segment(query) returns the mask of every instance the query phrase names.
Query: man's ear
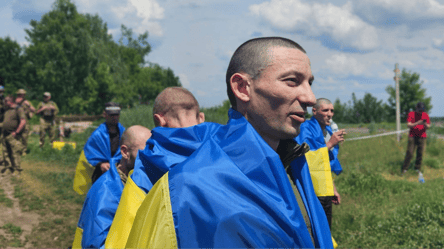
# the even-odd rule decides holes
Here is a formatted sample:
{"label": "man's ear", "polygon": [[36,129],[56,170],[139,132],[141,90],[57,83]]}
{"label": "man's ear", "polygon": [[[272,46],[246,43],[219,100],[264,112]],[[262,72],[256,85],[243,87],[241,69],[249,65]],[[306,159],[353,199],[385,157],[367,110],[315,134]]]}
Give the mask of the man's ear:
{"label": "man's ear", "polygon": [[167,127],[167,122],[166,118],[162,115],[158,114],[154,114],[154,119],[156,119],[157,123],[159,123],[161,127]]}
{"label": "man's ear", "polygon": [[129,160],[130,158],[130,154],[129,149],[127,145],[121,145],[120,147],[122,156],[124,159]]}
{"label": "man's ear", "polygon": [[317,111],[315,107],[312,107],[312,110],[313,116],[316,115]]}
{"label": "man's ear", "polygon": [[251,90],[249,81],[249,77],[247,74],[239,73],[234,73],[230,79],[230,83],[232,91],[237,98],[238,99],[243,102],[249,102],[250,100],[250,92]]}
{"label": "man's ear", "polygon": [[203,112],[199,112],[198,122],[199,124],[205,122],[205,114]]}

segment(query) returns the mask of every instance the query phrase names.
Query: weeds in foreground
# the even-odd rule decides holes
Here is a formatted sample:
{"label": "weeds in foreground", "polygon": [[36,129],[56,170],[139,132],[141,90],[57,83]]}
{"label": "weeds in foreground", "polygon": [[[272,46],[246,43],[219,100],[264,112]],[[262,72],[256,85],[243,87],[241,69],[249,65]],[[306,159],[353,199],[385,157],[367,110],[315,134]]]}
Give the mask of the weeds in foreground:
{"label": "weeds in foreground", "polygon": [[13,205],[13,201],[6,196],[3,189],[0,189],[0,203],[4,204],[7,207],[12,207]]}

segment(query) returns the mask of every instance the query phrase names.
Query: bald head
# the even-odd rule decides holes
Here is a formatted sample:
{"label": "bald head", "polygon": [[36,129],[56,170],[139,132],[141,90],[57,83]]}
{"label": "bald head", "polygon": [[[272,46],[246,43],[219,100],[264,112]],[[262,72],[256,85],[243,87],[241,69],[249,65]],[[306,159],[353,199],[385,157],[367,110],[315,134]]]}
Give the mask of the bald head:
{"label": "bald head", "polygon": [[237,48],[232,57],[229,64],[226,75],[227,93],[231,104],[234,109],[237,109],[236,98],[231,88],[230,79],[236,73],[246,73],[254,80],[258,78],[263,70],[267,67],[270,62],[270,48],[277,47],[282,47],[298,49],[304,53],[306,53],[304,49],[300,45],[293,41],[282,37],[263,37],[249,40]]}
{"label": "bald head", "polygon": [[125,145],[129,148],[138,148],[141,150],[143,150],[145,146],[146,142],[151,136],[151,132],[148,128],[138,125],[134,125],[125,130],[121,138],[121,145]]}
{"label": "bald head", "polygon": [[202,115],[199,111],[199,105],[193,94],[186,89],[181,87],[169,87],[165,89],[156,97],[153,108],[153,117],[156,128],[158,126],[175,128],[180,127],[185,127],[199,124],[203,121],[200,116]]}

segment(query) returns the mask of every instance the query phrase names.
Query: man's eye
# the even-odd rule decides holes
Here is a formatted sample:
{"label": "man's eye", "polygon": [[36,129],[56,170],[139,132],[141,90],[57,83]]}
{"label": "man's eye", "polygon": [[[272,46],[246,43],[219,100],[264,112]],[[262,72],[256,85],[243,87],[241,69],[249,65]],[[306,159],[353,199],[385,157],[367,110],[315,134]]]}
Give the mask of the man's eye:
{"label": "man's eye", "polygon": [[296,78],[290,78],[283,80],[286,81],[286,82],[291,84],[293,85],[297,85],[299,84],[299,80]]}

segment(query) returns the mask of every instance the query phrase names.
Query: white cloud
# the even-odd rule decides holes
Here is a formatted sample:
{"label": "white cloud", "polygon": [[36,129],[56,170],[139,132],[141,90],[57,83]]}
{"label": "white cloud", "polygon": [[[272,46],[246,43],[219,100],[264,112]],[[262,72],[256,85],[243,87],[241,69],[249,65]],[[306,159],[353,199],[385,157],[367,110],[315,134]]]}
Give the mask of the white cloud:
{"label": "white cloud", "polygon": [[334,54],[334,55],[326,59],[325,62],[330,71],[331,71],[337,74],[350,75],[348,74],[355,75],[359,75],[364,74],[367,68],[367,66],[363,64],[355,58],[353,56],[345,54]]}
{"label": "white cloud", "polygon": [[352,13],[350,3],[340,7],[336,6],[330,3],[326,4],[321,4],[317,3],[311,4],[303,2],[299,0],[272,0],[259,4],[251,5],[249,9],[252,14],[258,16],[275,28],[289,32],[303,32],[310,36],[318,37],[324,35],[326,35],[343,46],[366,50],[375,49],[378,45],[378,37],[377,30]]}
{"label": "white cloud", "polygon": [[[353,2],[353,7],[357,13],[372,22],[390,24],[407,24],[403,21],[423,21],[440,19],[444,21],[444,5],[435,0],[407,0],[409,1],[401,0],[361,0]],[[415,25],[415,23],[411,23],[411,25]]]}
{"label": "white cloud", "polygon": [[104,0],[100,1],[78,0],[76,3],[80,12],[85,13],[97,13],[104,19],[111,23],[111,26],[118,26],[120,29],[120,24],[123,24],[128,27],[133,29],[137,33],[142,33],[146,31],[156,36],[163,36],[163,30],[158,20],[164,19],[164,8],[161,7],[157,0]]}

